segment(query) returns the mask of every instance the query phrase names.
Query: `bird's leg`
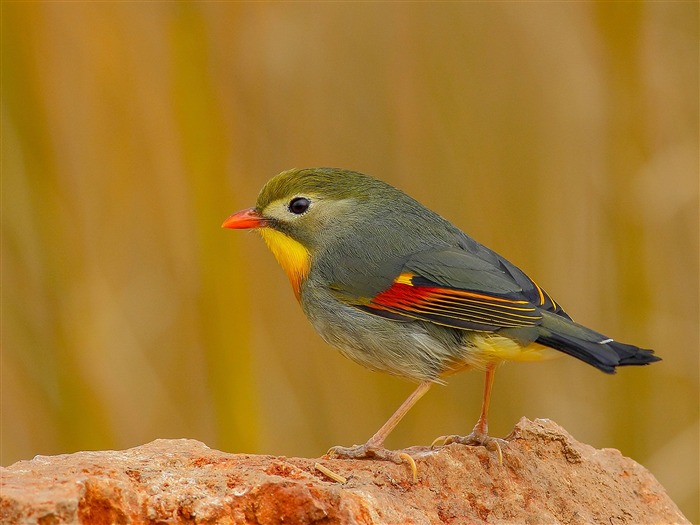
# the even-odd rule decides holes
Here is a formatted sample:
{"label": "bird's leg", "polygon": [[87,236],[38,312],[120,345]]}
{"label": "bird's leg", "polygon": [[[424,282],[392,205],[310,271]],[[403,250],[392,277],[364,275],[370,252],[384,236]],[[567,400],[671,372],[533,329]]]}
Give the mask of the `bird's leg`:
{"label": "bird's leg", "polygon": [[478,445],[496,449],[500,463],[502,463],[502,454],[501,445],[507,444],[504,440],[488,436],[488,414],[490,399],[497,363],[489,363],[486,369],[484,393],[481,412],[480,416],[470,435],[464,436],[452,435],[439,437],[434,440],[432,446],[442,442],[444,446],[453,443],[458,443],[470,445]]}
{"label": "bird's leg", "polygon": [[495,374],[495,363],[491,363],[487,366],[485,378],[484,394],[480,416],[475,426],[470,435],[478,444],[482,444],[481,441],[488,436],[488,412],[490,404],[490,400]]}
{"label": "bird's leg", "polygon": [[415,476],[415,463],[411,457],[407,454],[388,450],[383,447],[383,443],[388,436],[398,423],[421,397],[428,391],[432,384],[432,381],[423,381],[386,422],[365,444],[349,447],[335,446],[330,449],[327,454],[332,457],[356,459],[363,458],[374,458],[388,460],[400,463],[405,461],[410,464]]}

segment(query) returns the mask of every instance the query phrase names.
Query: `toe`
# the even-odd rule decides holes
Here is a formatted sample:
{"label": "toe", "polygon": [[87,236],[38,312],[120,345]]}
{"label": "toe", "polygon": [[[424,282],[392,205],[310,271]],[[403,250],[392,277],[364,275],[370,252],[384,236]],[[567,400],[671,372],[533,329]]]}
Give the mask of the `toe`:
{"label": "toe", "polygon": [[453,443],[458,443],[473,446],[482,446],[497,453],[500,465],[503,463],[503,457],[502,446],[504,446],[508,443],[502,439],[492,437],[482,433],[473,432],[466,436],[451,435],[445,436],[441,436],[435,439],[431,445],[431,449],[440,446],[446,446]]}
{"label": "toe", "polygon": [[388,450],[384,448],[368,444],[358,445],[350,447],[335,446],[330,448],[326,455],[330,458],[349,459],[363,459],[367,458],[391,461],[398,464],[406,463],[410,468],[412,473],[413,481],[417,481],[417,468],[415,460],[407,453]]}

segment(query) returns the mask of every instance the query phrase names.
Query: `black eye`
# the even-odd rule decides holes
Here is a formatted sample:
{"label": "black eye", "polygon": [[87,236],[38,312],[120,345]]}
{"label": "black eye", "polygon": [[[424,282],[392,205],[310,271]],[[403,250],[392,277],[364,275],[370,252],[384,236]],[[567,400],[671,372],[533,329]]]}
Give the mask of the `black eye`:
{"label": "black eye", "polygon": [[296,197],[290,201],[288,208],[290,212],[298,215],[302,214],[307,211],[310,204],[310,200],[304,197]]}

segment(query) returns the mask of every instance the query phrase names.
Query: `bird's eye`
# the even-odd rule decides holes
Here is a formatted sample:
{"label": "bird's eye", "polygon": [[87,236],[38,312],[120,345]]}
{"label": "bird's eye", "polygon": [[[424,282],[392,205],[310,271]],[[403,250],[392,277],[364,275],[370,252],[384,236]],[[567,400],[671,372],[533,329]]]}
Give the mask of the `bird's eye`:
{"label": "bird's eye", "polygon": [[300,215],[307,211],[310,204],[310,200],[304,197],[296,197],[290,201],[288,208],[290,212],[295,214]]}

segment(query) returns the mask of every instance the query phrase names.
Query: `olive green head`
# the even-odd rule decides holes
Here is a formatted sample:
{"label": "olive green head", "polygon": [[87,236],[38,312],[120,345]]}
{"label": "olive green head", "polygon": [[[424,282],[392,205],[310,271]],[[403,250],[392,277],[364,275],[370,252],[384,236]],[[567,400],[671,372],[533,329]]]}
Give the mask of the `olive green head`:
{"label": "olive green head", "polygon": [[257,199],[256,208],[262,212],[270,203],[283,198],[305,195],[312,195],[330,200],[359,199],[369,199],[388,190],[399,191],[387,184],[364,174],[352,171],[335,168],[306,168],[287,170],[270,179],[261,190]]}
{"label": "olive green head", "polygon": [[359,223],[365,223],[379,216],[385,215],[402,201],[413,200],[402,192],[383,182],[361,173],[334,168],[306,168],[285,171],[269,180],[260,192],[255,205],[255,212],[265,219],[267,227],[273,228],[297,240],[313,253],[320,246],[327,246],[332,239],[338,239]]}

